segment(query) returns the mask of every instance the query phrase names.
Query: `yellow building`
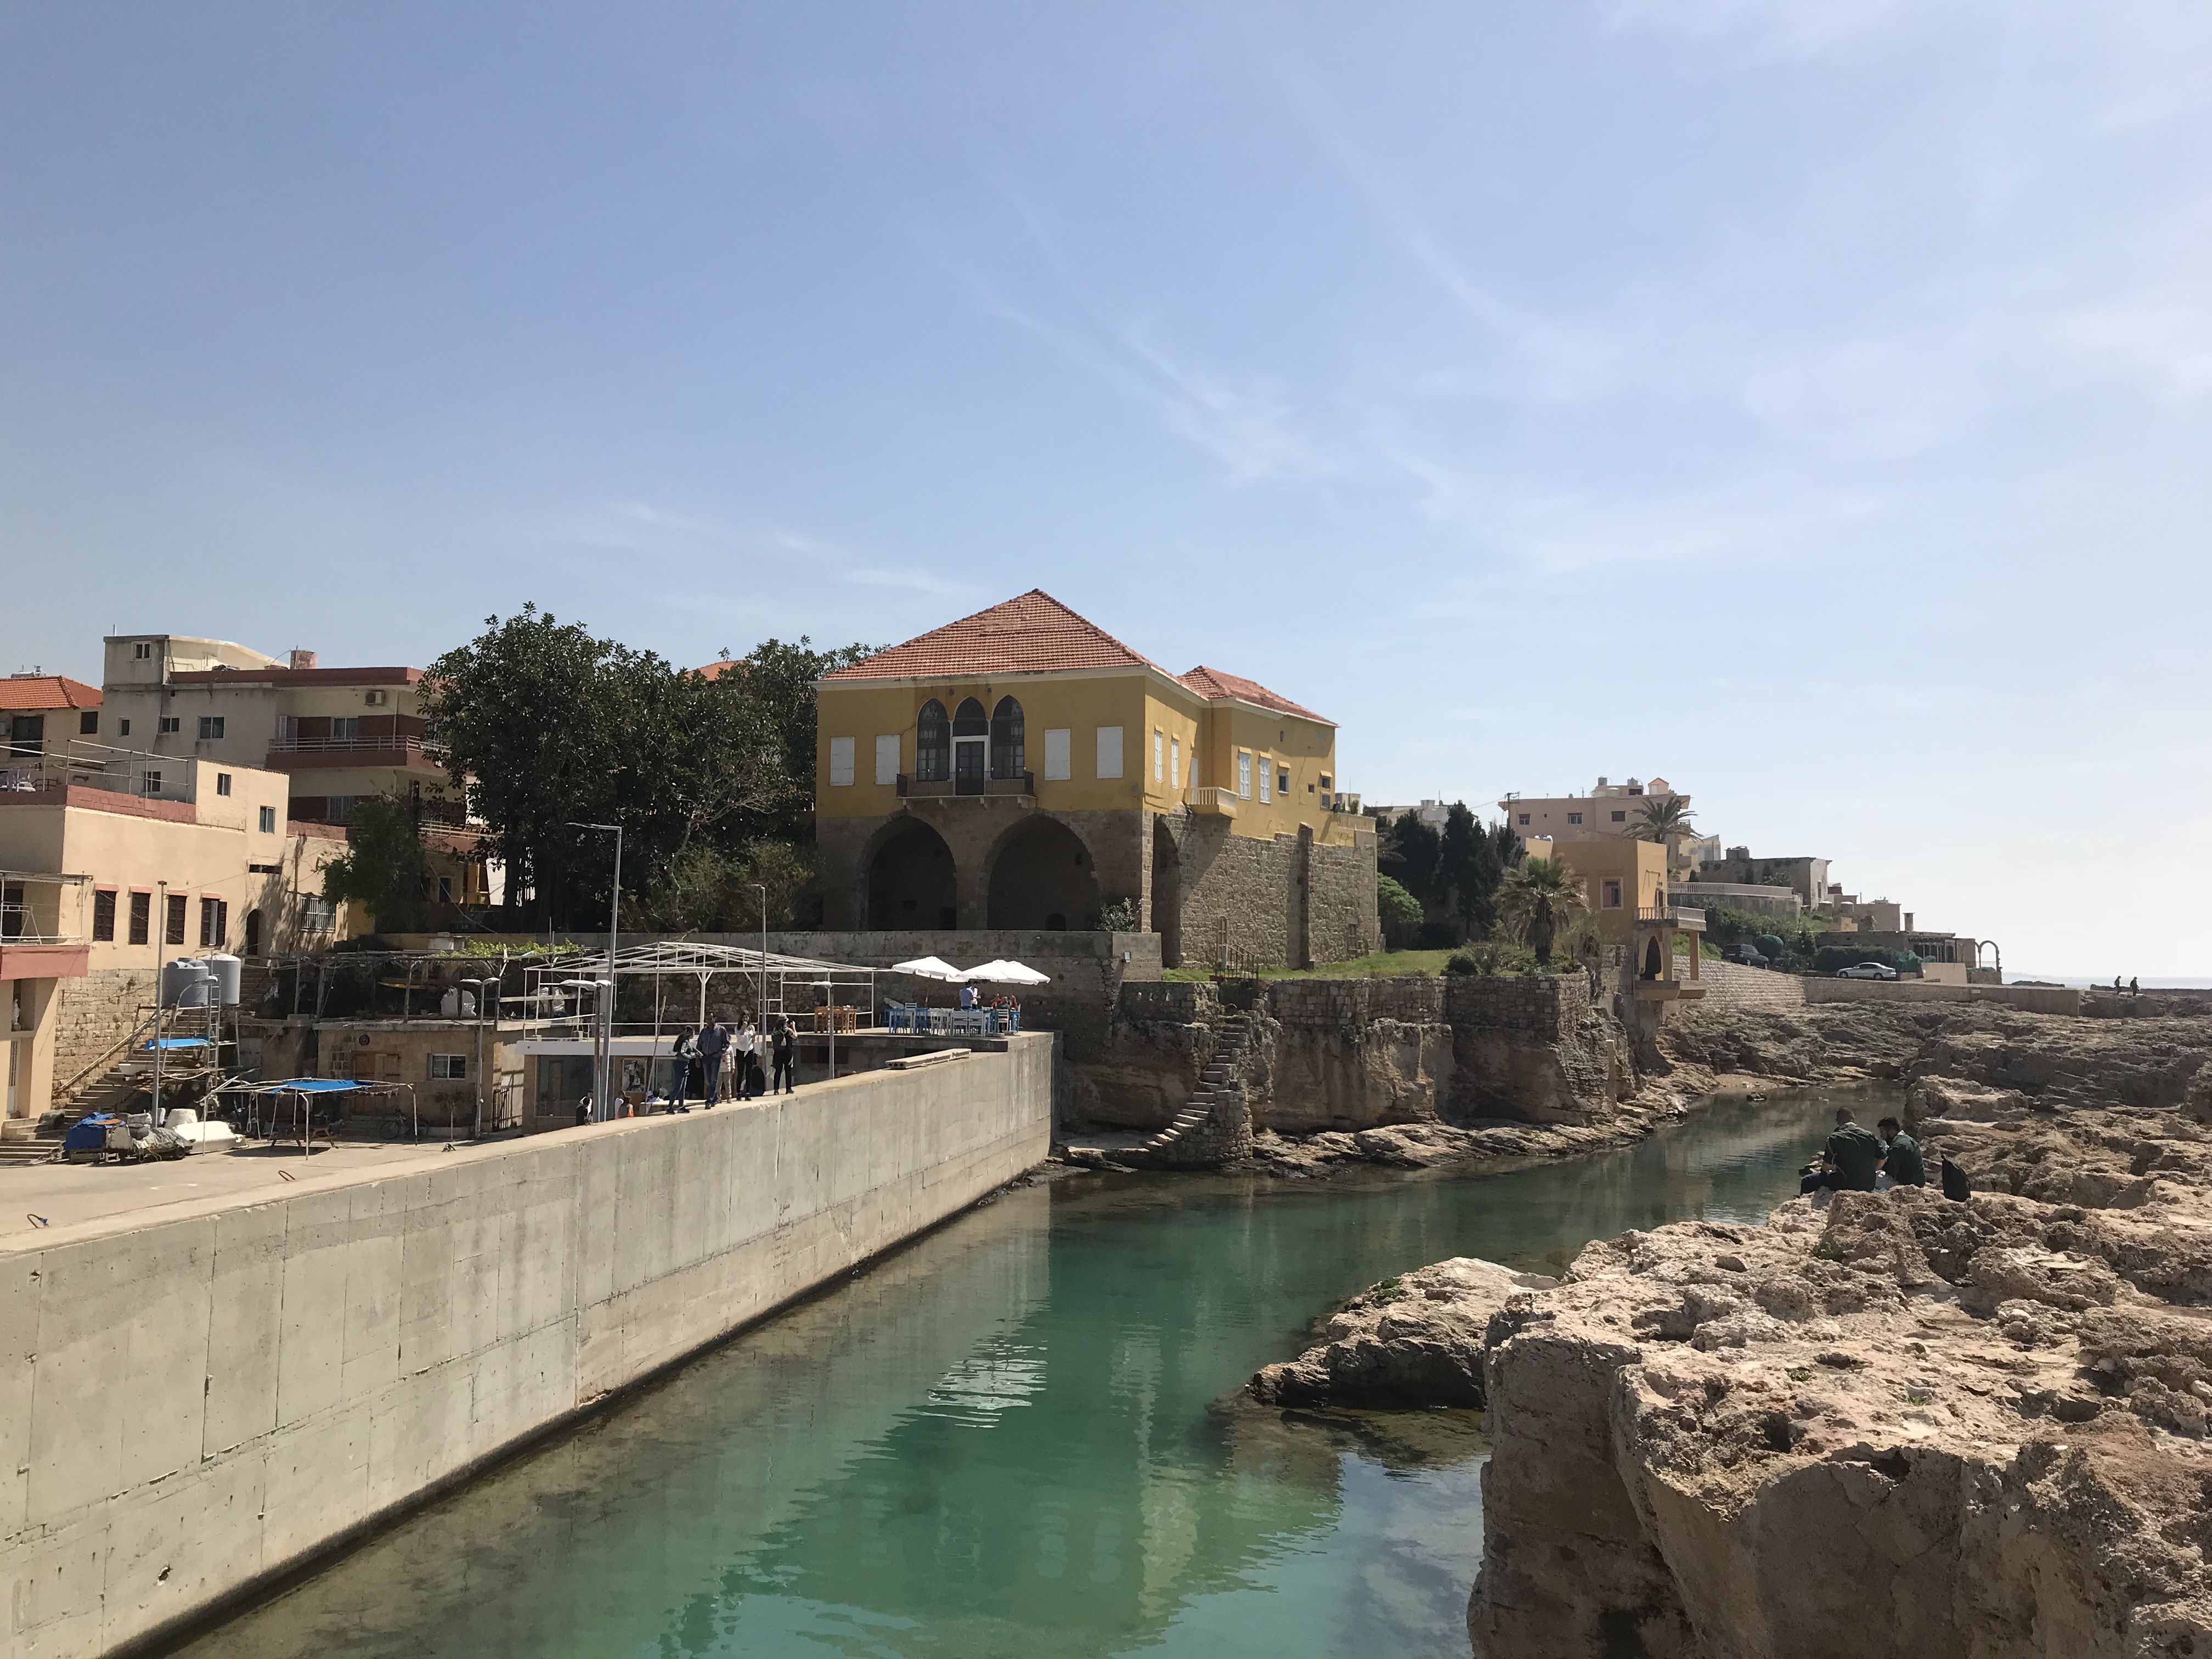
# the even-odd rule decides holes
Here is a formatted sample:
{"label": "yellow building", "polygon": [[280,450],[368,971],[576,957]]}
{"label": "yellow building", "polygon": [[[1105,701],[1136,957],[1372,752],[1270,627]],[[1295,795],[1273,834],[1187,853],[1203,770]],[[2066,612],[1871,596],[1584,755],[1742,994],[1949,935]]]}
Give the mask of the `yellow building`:
{"label": "yellow building", "polygon": [[[1704,997],[1698,947],[1705,932],[1704,912],[1672,904],[1668,892],[1668,848],[1652,842],[1601,836],[1569,841],[1531,841],[1527,856],[1555,858],[1582,879],[1584,900],[1610,961],[1614,951],[1639,997],[1659,1000]],[[1678,957],[1675,941],[1683,932],[1691,934],[1687,950]]]}
{"label": "yellow building", "polygon": [[27,1127],[83,1068],[102,1060],[152,1006],[158,959],[222,951],[252,956],[328,945],[339,921],[320,898],[323,866],[345,849],[341,830],[286,820],[287,779],[263,769],[105,750],[17,761],[0,796],[0,988],[8,1009],[6,1118]]}
{"label": "yellow building", "polygon": [[1160,933],[1164,959],[1297,963],[1358,956],[1377,947],[1374,834],[1339,787],[1334,722],[1254,682],[1204,666],[1172,675],[1037,589],[829,674],[819,683],[817,824],[825,881],[825,922],[832,928],[1087,930],[1125,902],[1139,930]]}

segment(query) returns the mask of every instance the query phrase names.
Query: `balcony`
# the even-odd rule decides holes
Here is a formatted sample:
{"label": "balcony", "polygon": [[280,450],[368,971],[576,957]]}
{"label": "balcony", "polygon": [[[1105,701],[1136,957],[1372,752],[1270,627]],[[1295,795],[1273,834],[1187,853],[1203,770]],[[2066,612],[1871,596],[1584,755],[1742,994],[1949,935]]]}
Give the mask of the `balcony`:
{"label": "balcony", "polygon": [[1639,907],[1636,916],[1639,922],[1671,923],[1686,930],[1704,932],[1707,918],[1704,909],[1674,905]]}
{"label": "balcony", "polygon": [[281,734],[270,740],[266,758],[267,769],[288,773],[323,769],[392,767],[429,772],[443,772],[446,746],[410,733],[391,733],[350,737],[301,737]]}
{"label": "balcony", "polygon": [[1036,795],[1035,774],[1026,771],[1006,777],[922,780],[903,773],[896,775],[896,791],[901,799],[1031,799]]}
{"label": "balcony", "polygon": [[1239,798],[1234,790],[1224,787],[1193,786],[1188,793],[1189,805],[1193,812],[1231,817],[1237,816]]}

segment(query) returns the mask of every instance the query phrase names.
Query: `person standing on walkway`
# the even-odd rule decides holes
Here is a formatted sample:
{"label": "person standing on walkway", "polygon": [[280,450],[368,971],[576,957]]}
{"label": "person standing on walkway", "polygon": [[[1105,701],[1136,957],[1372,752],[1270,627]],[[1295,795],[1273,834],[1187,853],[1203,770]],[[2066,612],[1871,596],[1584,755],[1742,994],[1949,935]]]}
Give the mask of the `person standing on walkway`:
{"label": "person standing on walkway", "polygon": [[719,1101],[723,1062],[730,1043],[730,1034],[717,1018],[701,1033],[696,1045],[700,1059],[705,1067],[704,1091],[706,1108],[712,1109]]}
{"label": "person standing on walkway", "polygon": [[780,1018],[772,1039],[773,1070],[770,1092],[795,1093],[795,1036],[788,1018]]}
{"label": "person standing on walkway", "polygon": [[688,1029],[678,1032],[673,1046],[673,1079],[670,1099],[671,1110],[677,1112],[688,1112],[692,1075],[699,1053],[696,1038]]}
{"label": "person standing on walkway", "polygon": [[732,1096],[742,1100],[762,1091],[756,1079],[758,1075],[758,1036],[754,1024],[749,1018],[739,1028],[734,1041],[736,1073],[732,1086]]}

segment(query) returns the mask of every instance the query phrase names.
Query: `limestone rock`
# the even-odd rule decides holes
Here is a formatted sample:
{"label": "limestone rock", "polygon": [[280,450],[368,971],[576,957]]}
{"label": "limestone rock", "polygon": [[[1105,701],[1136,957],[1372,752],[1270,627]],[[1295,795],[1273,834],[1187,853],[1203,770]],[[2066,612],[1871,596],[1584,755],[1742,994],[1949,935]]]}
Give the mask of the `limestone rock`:
{"label": "limestone rock", "polygon": [[1250,1393],[1263,1401],[1286,1406],[1480,1407],[1483,1404],[1483,1361],[1486,1330],[1492,1318],[1516,1294],[1552,1287],[1559,1281],[1475,1258],[1455,1258],[1384,1282],[1352,1298],[1322,1323],[1319,1342],[1296,1360],[1266,1367],[1249,1381]]}

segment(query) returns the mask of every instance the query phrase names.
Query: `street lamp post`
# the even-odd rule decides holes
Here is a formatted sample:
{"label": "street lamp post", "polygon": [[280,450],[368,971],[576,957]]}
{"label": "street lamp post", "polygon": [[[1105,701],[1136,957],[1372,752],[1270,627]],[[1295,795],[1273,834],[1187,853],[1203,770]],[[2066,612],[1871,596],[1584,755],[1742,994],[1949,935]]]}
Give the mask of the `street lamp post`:
{"label": "street lamp post", "polygon": [[615,962],[618,948],[620,890],[623,831],[621,825],[573,822],[568,826],[610,832],[615,836],[611,903],[607,948],[607,974],[600,987],[602,1003],[596,1047],[593,1121],[604,1122],[611,1117],[611,1055],[616,980]]}

